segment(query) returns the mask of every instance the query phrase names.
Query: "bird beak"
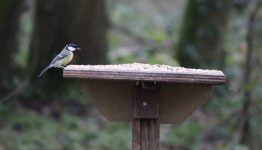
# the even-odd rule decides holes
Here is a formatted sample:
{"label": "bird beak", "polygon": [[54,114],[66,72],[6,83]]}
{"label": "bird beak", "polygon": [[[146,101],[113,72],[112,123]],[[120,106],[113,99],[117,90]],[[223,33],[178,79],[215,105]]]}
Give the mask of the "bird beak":
{"label": "bird beak", "polygon": [[78,47],[76,50],[80,50],[82,49]]}

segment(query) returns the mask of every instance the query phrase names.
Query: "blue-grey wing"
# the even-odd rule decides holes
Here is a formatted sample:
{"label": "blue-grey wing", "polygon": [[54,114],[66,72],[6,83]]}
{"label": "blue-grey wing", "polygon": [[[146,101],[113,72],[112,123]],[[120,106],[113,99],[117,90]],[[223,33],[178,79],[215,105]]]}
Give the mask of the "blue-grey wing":
{"label": "blue-grey wing", "polygon": [[50,64],[51,65],[60,60],[64,59],[67,55],[68,54],[60,54],[58,55],[54,58]]}

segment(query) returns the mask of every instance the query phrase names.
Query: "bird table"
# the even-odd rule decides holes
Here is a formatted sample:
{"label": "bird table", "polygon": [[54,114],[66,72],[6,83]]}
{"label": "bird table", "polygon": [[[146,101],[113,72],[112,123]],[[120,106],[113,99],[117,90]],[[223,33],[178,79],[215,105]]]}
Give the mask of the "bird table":
{"label": "bird table", "polygon": [[177,67],[173,67],[166,65],[154,65],[135,63],[133,64],[105,65],[70,65],[65,68],[63,74],[64,78],[74,78],[82,80],[82,91],[91,98],[94,104],[109,121],[118,122],[132,122],[132,150],[159,150],[159,128],[160,124],[178,124],[182,122],[204,102],[212,95],[212,85],[219,85],[225,83],[225,76],[222,71],[214,70],[192,69]]}

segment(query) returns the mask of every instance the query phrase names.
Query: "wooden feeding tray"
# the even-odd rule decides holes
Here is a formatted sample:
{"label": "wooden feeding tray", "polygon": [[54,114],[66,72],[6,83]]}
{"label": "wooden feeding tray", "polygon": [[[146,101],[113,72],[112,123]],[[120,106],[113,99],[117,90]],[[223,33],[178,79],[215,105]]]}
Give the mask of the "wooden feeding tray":
{"label": "wooden feeding tray", "polygon": [[157,91],[153,93],[152,100],[146,100],[150,102],[156,99],[159,101],[159,119],[160,123],[179,123],[186,119],[198,106],[211,96],[211,86],[215,84],[223,84],[225,81],[225,76],[221,71],[213,70],[190,69],[179,67],[171,67],[167,65],[154,65],[134,63],[135,64],[109,65],[70,65],[64,69],[64,77],[69,78],[78,78],[83,80],[83,84],[82,89],[84,93],[90,96],[96,106],[106,117],[109,121],[124,122],[133,120],[133,105],[134,91],[137,84],[144,82],[148,83],[150,82],[155,83],[159,87]]}
{"label": "wooden feeding tray", "polygon": [[[182,122],[206,100],[211,96],[212,91],[211,89],[212,85],[223,84],[225,81],[225,76],[222,71],[214,70],[191,69],[179,67],[173,67],[166,65],[154,65],[136,63],[132,64],[108,65],[69,65],[64,70],[64,77],[69,78],[77,78],[83,80],[82,90],[86,95],[90,96],[95,105],[109,121],[120,122],[133,122],[133,149],[137,150],[158,149],[159,123],[170,123],[177,124]],[[148,141],[142,139],[152,139]]]}

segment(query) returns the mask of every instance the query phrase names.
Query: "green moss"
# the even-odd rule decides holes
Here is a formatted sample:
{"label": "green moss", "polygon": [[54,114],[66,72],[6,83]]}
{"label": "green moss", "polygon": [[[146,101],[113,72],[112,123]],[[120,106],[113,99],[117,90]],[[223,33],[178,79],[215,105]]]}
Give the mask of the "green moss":
{"label": "green moss", "polygon": [[221,0],[223,1],[201,0],[188,0],[185,9],[185,14],[184,19],[182,23],[180,35],[178,42],[175,48],[176,52],[176,56],[182,66],[189,67],[220,67],[223,63],[222,59],[223,55],[223,41],[224,41],[226,25],[228,18],[229,11],[231,7],[231,1]]}
{"label": "green moss", "polygon": [[195,36],[197,27],[197,5],[195,1],[196,0],[188,0],[187,4],[186,5],[185,11],[181,28],[180,37],[177,45],[175,49],[176,51],[176,56],[180,63],[184,66],[192,66],[196,65],[196,60],[194,60],[195,50],[196,40]]}

